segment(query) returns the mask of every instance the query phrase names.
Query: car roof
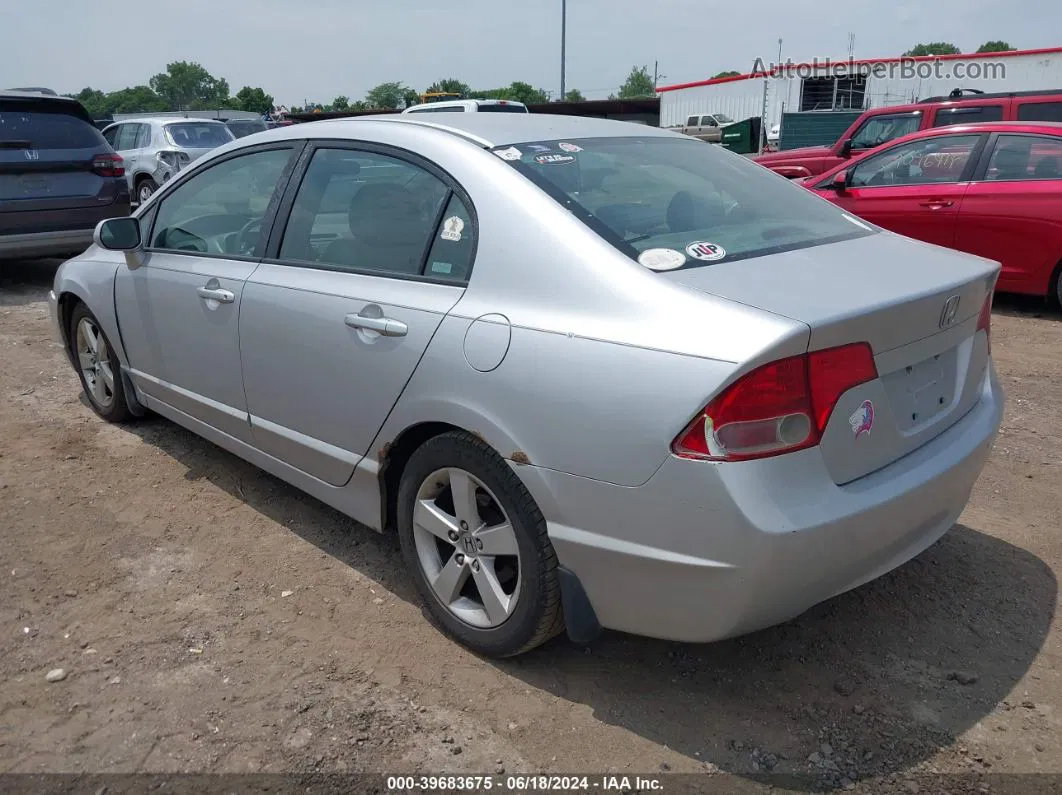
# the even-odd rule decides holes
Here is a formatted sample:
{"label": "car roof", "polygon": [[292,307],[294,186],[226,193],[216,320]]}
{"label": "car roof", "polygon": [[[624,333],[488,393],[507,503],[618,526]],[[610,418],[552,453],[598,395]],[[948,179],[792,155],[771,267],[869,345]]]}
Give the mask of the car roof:
{"label": "car roof", "polygon": [[[415,125],[444,131],[473,141],[485,147],[549,140],[601,137],[643,137],[652,136],[688,139],[688,136],[654,127],[613,120],[550,114],[502,114],[469,113],[465,114],[397,114],[321,120],[299,124],[298,128],[314,125],[328,125],[329,134],[346,130],[355,138],[361,125],[386,123]],[[315,133],[308,131],[307,138]]]}
{"label": "car roof", "polygon": [[77,116],[83,120],[92,124],[92,120],[82,104],[75,98],[43,93],[34,91],[6,90],[0,90],[0,100],[17,100],[29,102],[37,105],[42,108],[60,108]]}

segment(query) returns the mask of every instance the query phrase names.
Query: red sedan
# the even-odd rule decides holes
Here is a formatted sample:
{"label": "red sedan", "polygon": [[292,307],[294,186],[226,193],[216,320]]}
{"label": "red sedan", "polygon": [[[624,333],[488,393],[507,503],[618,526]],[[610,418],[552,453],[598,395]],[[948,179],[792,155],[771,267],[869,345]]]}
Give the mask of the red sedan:
{"label": "red sedan", "polygon": [[854,215],[902,235],[986,257],[1003,264],[997,291],[1043,295],[1062,301],[1062,123],[998,122],[927,129],[898,139],[801,183]]}

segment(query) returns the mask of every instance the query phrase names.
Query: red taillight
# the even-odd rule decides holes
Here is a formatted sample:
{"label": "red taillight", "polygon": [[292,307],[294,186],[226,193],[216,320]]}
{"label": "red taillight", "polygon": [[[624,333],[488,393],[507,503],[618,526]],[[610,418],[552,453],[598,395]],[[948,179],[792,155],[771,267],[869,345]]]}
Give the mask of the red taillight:
{"label": "red taillight", "polygon": [[977,324],[976,331],[985,330],[989,354],[991,351],[991,313],[993,297],[993,293],[991,291],[987,297],[980,313]]}
{"label": "red taillight", "polygon": [[119,155],[112,153],[96,155],[93,159],[91,167],[93,172],[100,176],[109,177],[117,177],[124,176],[124,170],[123,159]]}
{"label": "red taillight", "polygon": [[817,445],[838,400],[847,390],[878,377],[871,348],[867,343],[857,343],[787,358],[766,364],[746,374],[716,397],[672,443],[672,452],[679,457],[702,460],[735,461],[768,457]]}

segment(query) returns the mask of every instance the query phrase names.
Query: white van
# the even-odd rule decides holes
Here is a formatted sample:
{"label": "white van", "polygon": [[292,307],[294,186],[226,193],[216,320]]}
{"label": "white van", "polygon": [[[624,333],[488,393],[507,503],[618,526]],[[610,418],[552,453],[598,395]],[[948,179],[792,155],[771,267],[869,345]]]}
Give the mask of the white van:
{"label": "white van", "polygon": [[406,113],[451,112],[500,112],[529,113],[528,107],[521,102],[509,100],[474,99],[452,100],[424,103],[411,106],[401,112]]}

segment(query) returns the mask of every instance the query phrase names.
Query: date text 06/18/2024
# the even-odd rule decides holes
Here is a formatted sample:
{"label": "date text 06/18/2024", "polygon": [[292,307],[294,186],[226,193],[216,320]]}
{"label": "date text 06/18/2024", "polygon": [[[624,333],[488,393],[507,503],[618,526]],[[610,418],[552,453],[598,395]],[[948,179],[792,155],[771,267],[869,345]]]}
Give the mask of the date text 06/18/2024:
{"label": "date text 06/18/2024", "polygon": [[387,776],[386,788],[389,793],[470,792],[496,791],[503,792],[611,792],[635,791],[640,792],[663,791],[661,779],[648,777],[615,775],[589,776],[539,775],[510,775],[502,776],[480,775],[438,775],[434,776]]}

